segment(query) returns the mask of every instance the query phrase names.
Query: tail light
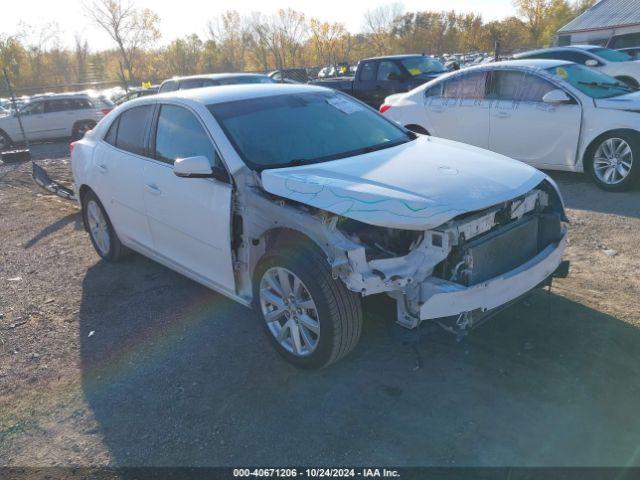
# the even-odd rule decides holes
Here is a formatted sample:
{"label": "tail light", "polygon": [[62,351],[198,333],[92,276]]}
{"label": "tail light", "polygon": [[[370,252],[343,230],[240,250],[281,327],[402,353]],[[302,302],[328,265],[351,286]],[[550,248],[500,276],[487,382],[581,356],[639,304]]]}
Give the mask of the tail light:
{"label": "tail light", "polygon": [[75,142],[71,142],[69,145],[70,153],[74,152],[73,151],[75,146]]}
{"label": "tail light", "polygon": [[112,108],[104,108],[106,109],[101,109],[102,114],[106,116],[106,115],[112,111]]}
{"label": "tail light", "polygon": [[385,104],[384,104],[380,106],[379,111],[380,113],[384,113],[385,112],[391,108],[391,105]]}

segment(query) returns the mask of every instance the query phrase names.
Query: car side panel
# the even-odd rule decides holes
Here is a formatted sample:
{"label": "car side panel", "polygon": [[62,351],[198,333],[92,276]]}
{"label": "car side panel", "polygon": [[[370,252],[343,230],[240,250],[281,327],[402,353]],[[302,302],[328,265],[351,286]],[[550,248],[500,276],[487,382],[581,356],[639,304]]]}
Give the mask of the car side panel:
{"label": "car side panel", "polygon": [[96,146],[93,158],[92,170],[94,174],[90,185],[96,192],[103,204],[121,240],[126,244],[137,243],[149,248],[153,248],[153,242],[146,214],[143,193],[143,170],[145,159],[137,155],[118,149],[103,141],[98,141]]}

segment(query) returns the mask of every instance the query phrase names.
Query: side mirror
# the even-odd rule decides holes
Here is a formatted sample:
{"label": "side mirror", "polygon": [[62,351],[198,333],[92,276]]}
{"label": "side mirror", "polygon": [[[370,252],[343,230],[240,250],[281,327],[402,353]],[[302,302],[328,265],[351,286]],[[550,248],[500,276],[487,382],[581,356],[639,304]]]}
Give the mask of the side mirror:
{"label": "side mirror", "polygon": [[593,59],[589,59],[585,61],[585,65],[589,67],[596,67],[600,64],[599,63],[597,60]]}
{"label": "side mirror", "polygon": [[543,102],[549,104],[558,104],[567,103],[571,102],[571,98],[561,89],[554,89],[545,94],[542,99]]}
{"label": "side mirror", "polygon": [[179,177],[186,178],[214,178],[220,181],[229,182],[229,178],[227,172],[221,167],[211,167],[208,159],[204,156],[195,156],[181,159],[177,159],[174,163],[174,174]]}

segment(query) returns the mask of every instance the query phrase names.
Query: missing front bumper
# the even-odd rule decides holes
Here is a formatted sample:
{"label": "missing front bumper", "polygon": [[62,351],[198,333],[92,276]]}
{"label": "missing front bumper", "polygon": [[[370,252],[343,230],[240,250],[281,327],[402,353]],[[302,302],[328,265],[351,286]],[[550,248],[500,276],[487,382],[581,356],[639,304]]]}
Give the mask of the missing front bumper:
{"label": "missing front bumper", "polygon": [[549,245],[529,261],[506,273],[490,280],[468,287],[432,277],[421,285],[421,298],[427,299],[420,305],[419,320],[425,320],[446,317],[476,310],[487,311],[492,310],[517,298],[536,287],[554,273],[562,263],[562,258],[566,245],[566,232],[558,243]]}
{"label": "missing front bumper", "polygon": [[528,261],[506,273],[471,286],[466,286],[434,277],[429,278],[419,286],[418,296],[421,300],[418,311],[412,314],[407,307],[406,296],[395,295],[398,307],[398,323],[408,328],[415,328],[422,321],[464,316],[482,317],[516,301],[537,287],[546,285],[551,277],[567,277],[570,263],[562,260],[567,241],[566,230],[559,241],[549,245]]}

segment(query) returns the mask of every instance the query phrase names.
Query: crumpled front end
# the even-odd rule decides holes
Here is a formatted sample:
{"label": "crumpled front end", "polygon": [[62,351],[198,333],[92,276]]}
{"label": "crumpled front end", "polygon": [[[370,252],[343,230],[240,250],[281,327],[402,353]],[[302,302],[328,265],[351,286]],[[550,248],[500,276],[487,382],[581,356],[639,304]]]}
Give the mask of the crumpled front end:
{"label": "crumpled front end", "polygon": [[514,199],[486,209],[461,215],[436,228],[421,232],[396,230],[373,227],[347,219],[340,219],[335,226],[357,248],[346,248],[344,256],[336,256],[332,263],[334,276],[341,278],[350,289],[368,295],[384,292],[396,299],[398,306],[398,324],[414,329],[422,320],[454,319],[456,326],[466,330],[486,314],[524,295],[549,278],[560,267],[565,248],[567,231],[562,203],[556,189],[547,181],[543,181],[538,187]]}

